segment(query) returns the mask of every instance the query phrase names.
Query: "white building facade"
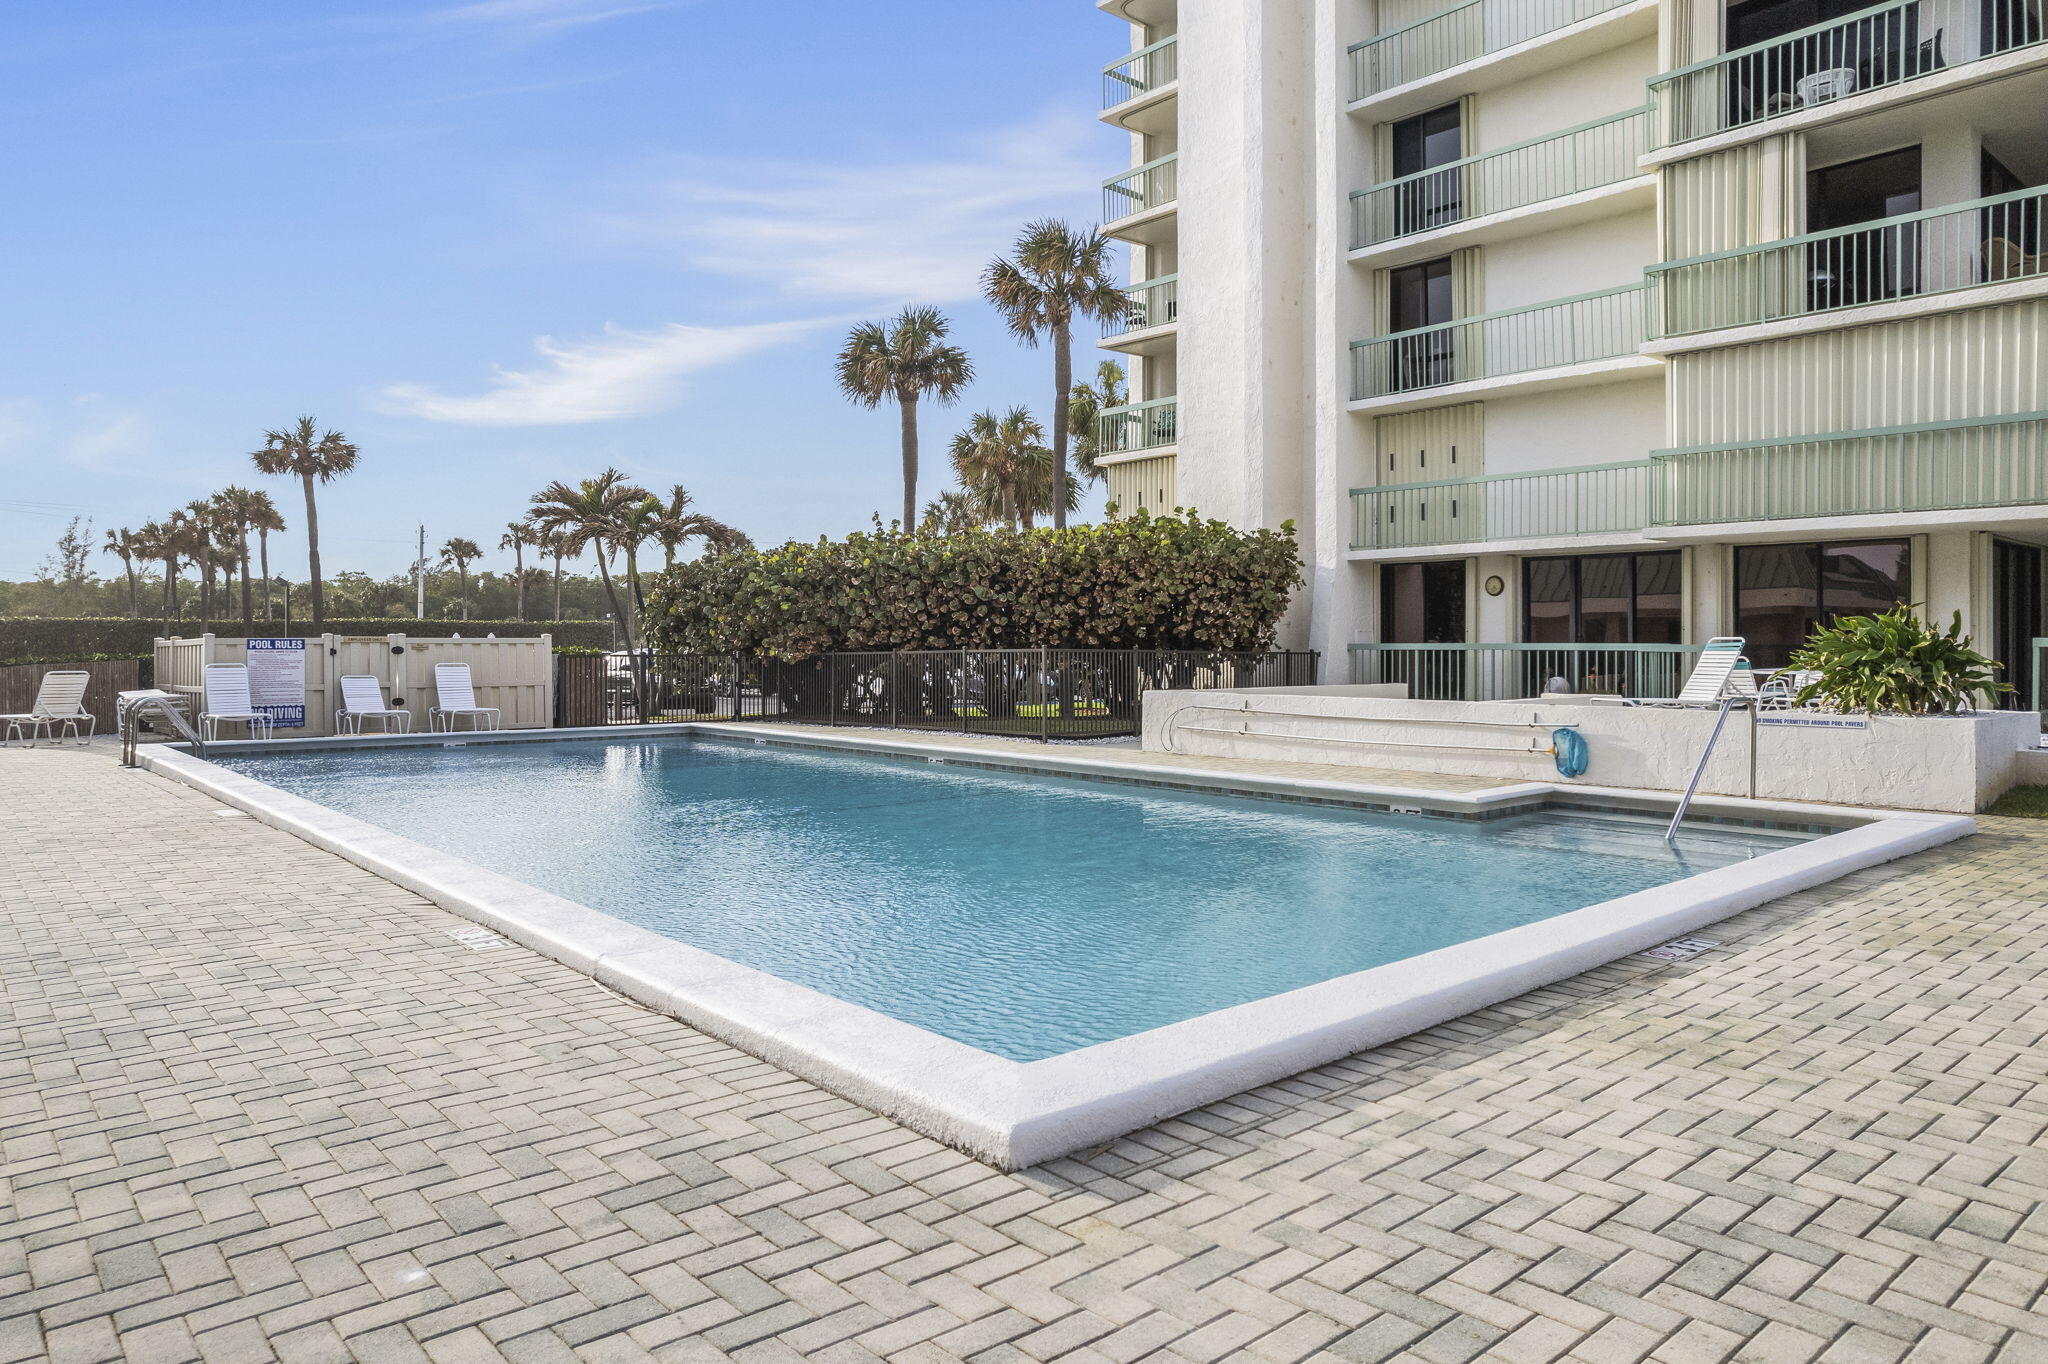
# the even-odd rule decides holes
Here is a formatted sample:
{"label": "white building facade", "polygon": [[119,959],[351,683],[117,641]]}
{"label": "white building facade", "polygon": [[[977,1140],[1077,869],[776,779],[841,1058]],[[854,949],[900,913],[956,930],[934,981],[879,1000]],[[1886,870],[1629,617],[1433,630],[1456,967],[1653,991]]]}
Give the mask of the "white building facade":
{"label": "white building facade", "polygon": [[2048,49],[2039,0],[1466,0],[1098,0],[1130,26],[1130,55],[1106,69],[1103,119],[1131,133],[1131,171],[1105,184],[1105,231],[1130,244],[1136,313],[1103,342],[1130,365],[1133,401],[1102,420],[1111,497],[1124,509],[1187,506],[1244,526],[1296,522],[1311,579],[1286,641],[1323,650],[1326,681],[1408,681],[1419,695],[1482,700],[1552,687],[1653,693],[1683,672],[1685,644],[1738,633],[1758,666],[1777,666],[1816,623],[1909,600],[1945,622],[1953,610],[2028,699],[2048,614]]}

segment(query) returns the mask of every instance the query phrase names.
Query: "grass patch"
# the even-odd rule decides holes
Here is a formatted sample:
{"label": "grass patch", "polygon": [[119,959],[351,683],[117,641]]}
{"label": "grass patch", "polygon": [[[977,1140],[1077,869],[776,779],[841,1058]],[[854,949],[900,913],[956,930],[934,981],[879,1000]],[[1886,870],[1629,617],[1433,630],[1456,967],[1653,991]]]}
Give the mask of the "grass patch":
{"label": "grass patch", "polygon": [[2048,786],[2017,786],[2004,795],[1988,812],[1993,815],[2048,819]]}

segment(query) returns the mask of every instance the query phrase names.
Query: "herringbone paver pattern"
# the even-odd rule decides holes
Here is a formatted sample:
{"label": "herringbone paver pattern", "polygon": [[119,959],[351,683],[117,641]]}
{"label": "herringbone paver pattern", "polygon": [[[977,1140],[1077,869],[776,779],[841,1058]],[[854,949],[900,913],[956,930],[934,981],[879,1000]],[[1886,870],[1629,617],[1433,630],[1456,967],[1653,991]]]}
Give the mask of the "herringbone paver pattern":
{"label": "herringbone paver pattern", "polygon": [[1624,962],[1032,1172],[1000,1175],[511,945],[478,952],[447,936],[454,918],[325,854],[95,752],[0,752],[0,944],[7,1022],[0,1034],[0,1361],[239,1361],[1020,1360],[1833,1361],[2047,1360],[2048,828],[1996,820],[1976,839],[1745,914],[1709,934],[1725,946],[1679,965]]}

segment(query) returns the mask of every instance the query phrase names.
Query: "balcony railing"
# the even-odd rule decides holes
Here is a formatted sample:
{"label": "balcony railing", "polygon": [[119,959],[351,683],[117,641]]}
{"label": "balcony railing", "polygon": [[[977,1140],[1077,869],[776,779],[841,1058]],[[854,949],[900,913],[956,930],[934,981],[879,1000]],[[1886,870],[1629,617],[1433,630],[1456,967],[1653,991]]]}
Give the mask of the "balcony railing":
{"label": "balcony railing", "polygon": [[1172,445],[1177,439],[1177,400],[1170,397],[1103,410],[1098,416],[1098,452],[1105,455],[1130,453]]}
{"label": "balcony railing", "polygon": [[1616,183],[1640,174],[1636,162],[1647,148],[1648,110],[1647,106],[1372,186],[1352,194],[1352,246],[1356,249]]}
{"label": "balcony railing", "polygon": [[1466,381],[1478,380],[1634,354],[1650,333],[1647,285],[1638,284],[1463,319],[1351,344],[1353,399],[1360,400]]}
{"label": "balcony railing", "polygon": [[1177,37],[1170,36],[1131,53],[1119,61],[1106,66],[1103,73],[1103,110],[1110,110],[1177,80]]}
{"label": "balcony railing", "polygon": [[1988,0],[1967,4],[1936,4],[1926,0],[1893,1],[1707,59],[1650,80],[1658,145],[1671,145],[1754,124],[1864,91],[1892,86],[1958,65],[2041,42],[2043,25],[2026,0]]}
{"label": "balcony railing", "polygon": [[1352,100],[1358,100],[1440,72],[1625,5],[1632,0],[1469,0],[1457,6],[1351,46]]}
{"label": "balcony railing", "polygon": [[2048,411],[2016,415],[1656,452],[1652,522],[1658,525],[1687,525],[2048,504]]}
{"label": "balcony railing", "polygon": [[1166,325],[1178,320],[1178,278],[1176,274],[1133,285],[1128,291],[1131,311],[1123,316],[1109,319],[1104,325],[1102,336],[1106,340],[1137,331]]}
{"label": "balcony railing", "polygon": [[1411,699],[1482,701],[1527,699],[1549,691],[1604,694],[1651,699],[1675,698],[1701,650],[1697,645],[1622,644],[1406,644],[1370,643],[1349,645],[1353,684],[1405,683]]}
{"label": "balcony railing", "polygon": [[1639,531],[1649,523],[1652,461],[1631,462],[1352,490],[1353,549],[1392,549],[1445,544]]}
{"label": "balcony railing", "polygon": [[1108,222],[1138,214],[1174,202],[1177,197],[1177,169],[1178,153],[1171,153],[1104,182],[1103,219]]}
{"label": "balcony railing", "polygon": [[2048,274],[2043,228],[2048,187],[2037,187],[1759,245],[1700,256],[1650,268],[1661,288],[1665,334],[1694,333]]}

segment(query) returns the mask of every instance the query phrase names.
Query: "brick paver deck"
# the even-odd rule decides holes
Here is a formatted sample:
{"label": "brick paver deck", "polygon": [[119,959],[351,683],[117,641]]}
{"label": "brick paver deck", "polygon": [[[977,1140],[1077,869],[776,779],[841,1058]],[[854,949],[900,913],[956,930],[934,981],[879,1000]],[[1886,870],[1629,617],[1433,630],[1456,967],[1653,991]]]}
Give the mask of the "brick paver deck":
{"label": "brick paver deck", "polygon": [[2047,1359],[2048,826],[1992,820],[1977,838],[1744,914],[1707,934],[1723,946],[1678,965],[1629,960],[1036,1170],[1001,1175],[513,946],[476,951],[448,936],[461,921],[330,856],[94,751],[0,751],[0,962],[7,1020],[0,1034],[0,1360],[708,1360],[1209,1360],[1964,1361]]}

